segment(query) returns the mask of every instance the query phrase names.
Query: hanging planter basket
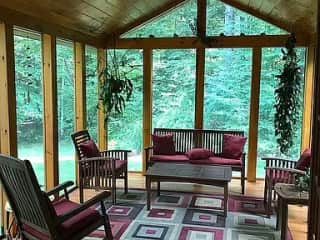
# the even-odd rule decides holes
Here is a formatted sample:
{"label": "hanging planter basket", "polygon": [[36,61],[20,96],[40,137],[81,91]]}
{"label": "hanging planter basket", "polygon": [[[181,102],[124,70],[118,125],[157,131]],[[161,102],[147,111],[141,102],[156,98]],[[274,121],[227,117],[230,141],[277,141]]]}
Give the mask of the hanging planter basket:
{"label": "hanging planter basket", "polygon": [[301,68],[299,65],[299,60],[297,56],[295,47],[296,41],[294,34],[292,34],[288,39],[286,43],[286,48],[282,50],[283,57],[282,58],[283,64],[283,68],[280,74],[276,76],[277,80],[277,86],[275,92],[275,116],[274,120],[275,134],[277,142],[279,149],[282,154],[288,154],[289,151],[293,144],[294,134],[297,127],[297,123],[299,119],[299,115],[301,108],[301,92],[302,80]]}

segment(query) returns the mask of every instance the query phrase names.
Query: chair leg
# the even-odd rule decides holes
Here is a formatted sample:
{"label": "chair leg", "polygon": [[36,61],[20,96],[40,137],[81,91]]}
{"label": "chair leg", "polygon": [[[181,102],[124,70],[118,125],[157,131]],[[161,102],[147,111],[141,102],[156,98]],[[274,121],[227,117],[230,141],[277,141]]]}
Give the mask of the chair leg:
{"label": "chair leg", "polygon": [[241,192],[244,196],[245,190],[245,169],[242,169],[241,172]]}
{"label": "chair leg", "polygon": [[80,186],[79,189],[79,193],[80,203],[83,203],[84,199],[84,191],[82,186]]}
{"label": "chair leg", "polygon": [[267,200],[267,182],[268,180],[266,175],[265,179],[264,190],[264,201],[266,204]]}
{"label": "chair leg", "polygon": [[116,203],[116,180],[115,176],[112,176],[112,181],[111,179],[112,183],[112,204],[115,205]]}
{"label": "chair leg", "polygon": [[125,194],[129,193],[128,192],[128,172],[126,167],[124,174],[124,182]]}
{"label": "chair leg", "polygon": [[267,208],[267,215],[270,216],[272,211],[271,207],[272,201],[272,183],[269,182],[268,185],[268,193]]}
{"label": "chair leg", "polygon": [[106,235],[105,239],[109,240],[113,240],[112,229],[111,227],[109,218],[107,214],[106,215],[106,211],[105,206],[103,202],[101,202],[101,207],[102,215],[104,219],[104,224],[103,222],[105,233],[105,237]]}

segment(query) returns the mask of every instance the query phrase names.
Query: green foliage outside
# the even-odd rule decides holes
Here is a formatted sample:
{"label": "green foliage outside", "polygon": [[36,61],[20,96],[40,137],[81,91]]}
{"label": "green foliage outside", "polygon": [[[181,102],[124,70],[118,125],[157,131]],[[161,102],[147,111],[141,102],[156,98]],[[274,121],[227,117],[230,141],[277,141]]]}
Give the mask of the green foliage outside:
{"label": "green foliage outside", "polygon": [[195,79],[195,73],[196,69],[195,62],[195,49],[190,49],[184,50],[153,50],[153,106],[152,115],[153,113],[152,126],[155,127],[182,128],[194,128]]}
{"label": "green foliage outside", "polygon": [[[75,158],[74,147],[70,136],[74,131],[74,118],[75,114],[74,107],[74,103],[75,99],[74,94],[74,61],[73,57],[74,55],[73,44],[69,42],[58,40],[56,49],[57,53],[57,79],[58,123],[58,131],[59,153],[59,163],[66,161],[70,161],[69,167],[64,169],[64,164],[59,164],[59,182],[63,182],[69,180],[75,180],[75,161],[71,161]],[[61,150],[67,148],[68,152]]]}
{"label": "green foliage outside", "polygon": [[91,137],[97,142],[98,129],[97,128],[97,109],[95,104],[93,104],[98,102],[98,83],[97,62],[98,64],[97,57],[97,51],[95,48],[89,47],[87,46],[85,50],[86,72],[86,100],[87,128],[89,132]]}
{"label": "green foliage outside", "polygon": [[[206,55],[204,109],[204,128],[236,129],[243,130],[248,134],[252,57],[252,49],[211,49],[207,48]],[[153,50],[153,127],[193,128],[194,122],[196,53],[194,49],[173,49],[169,50]],[[43,135],[42,131],[43,115],[41,73],[41,44],[39,39],[32,41],[25,37],[15,37],[17,110],[19,156],[30,159],[36,169],[38,178],[43,182]],[[108,129],[108,148],[113,149],[128,149],[133,150],[129,160],[129,170],[141,170],[143,89],[142,50],[118,50],[117,54],[123,55],[130,60],[130,65],[135,65],[134,69],[127,69],[134,86],[133,94],[130,101],[126,105],[124,113],[119,117],[110,117]],[[75,179],[74,149],[70,136],[74,129],[74,87],[73,76],[74,72],[73,47],[71,43],[59,41],[57,47],[58,108],[59,140],[59,161],[60,181]],[[262,71],[261,75],[258,150],[258,159],[263,156],[279,154],[274,134],[274,92],[276,79],[275,75],[279,74],[279,61],[281,57],[279,49],[273,48],[264,48],[263,53]],[[213,0],[208,0],[208,34],[218,35],[222,32],[226,35],[253,34],[267,33],[272,34],[285,32],[246,15]],[[194,19],[196,15],[196,1],[193,0],[173,11],[170,15],[151,23],[124,36],[125,37],[147,36],[151,34],[156,37],[177,35],[182,36],[194,36]],[[98,83],[96,67],[97,63],[97,51],[89,48],[86,51],[87,118],[88,128],[93,138],[97,139],[97,99]],[[294,144],[286,157],[296,159],[299,155],[301,136],[301,125],[295,132]],[[264,172],[263,162],[258,160],[258,176],[263,176]],[[304,68],[304,49],[300,49],[298,56]],[[27,67],[31,58],[33,67]],[[26,84],[32,78],[33,84]],[[27,75],[31,70],[32,76]],[[30,45],[29,49],[24,45]],[[301,112],[299,122],[301,124]]]}

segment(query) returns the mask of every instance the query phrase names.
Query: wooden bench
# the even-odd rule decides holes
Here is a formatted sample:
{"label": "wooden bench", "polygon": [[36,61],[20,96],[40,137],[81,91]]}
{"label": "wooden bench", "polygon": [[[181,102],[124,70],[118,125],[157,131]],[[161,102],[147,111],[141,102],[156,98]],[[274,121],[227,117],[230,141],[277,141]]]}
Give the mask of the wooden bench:
{"label": "wooden bench", "polygon": [[[236,130],[218,130],[212,129],[208,130],[200,129],[179,129],[159,128],[155,128],[153,135],[165,135],[172,134],[174,141],[176,155],[172,156],[169,155],[165,157],[171,160],[170,158],[174,159],[177,155],[179,157],[179,162],[189,162],[187,157],[185,157],[185,153],[194,148],[202,148],[207,149],[213,152],[215,156],[220,157],[223,150],[223,138],[225,134],[244,137],[244,132]],[[233,171],[237,171],[241,173],[241,191],[244,195],[245,187],[245,153],[242,154],[239,160],[237,160],[237,164],[233,164],[233,159],[230,159],[230,163],[224,164],[209,164],[212,165],[226,165],[231,166]],[[153,157],[153,146],[145,148],[146,169],[158,160]],[[173,160],[172,162],[177,162]]]}

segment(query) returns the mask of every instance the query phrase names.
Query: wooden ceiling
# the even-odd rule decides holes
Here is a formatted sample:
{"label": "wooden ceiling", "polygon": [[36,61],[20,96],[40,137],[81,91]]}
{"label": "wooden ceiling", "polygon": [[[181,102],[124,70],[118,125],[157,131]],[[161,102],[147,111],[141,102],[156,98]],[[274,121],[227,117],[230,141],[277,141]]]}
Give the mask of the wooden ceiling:
{"label": "wooden ceiling", "polygon": [[[95,42],[103,41],[106,37],[112,33],[121,33],[139,25],[170,9],[185,1],[183,0],[0,0],[0,19],[6,22],[19,25],[44,32],[70,37],[76,40],[84,40],[89,39],[89,42]],[[279,26],[289,31],[304,33],[310,35],[314,33],[316,28],[316,0],[222,0],[222,1],[270,22]]]}

